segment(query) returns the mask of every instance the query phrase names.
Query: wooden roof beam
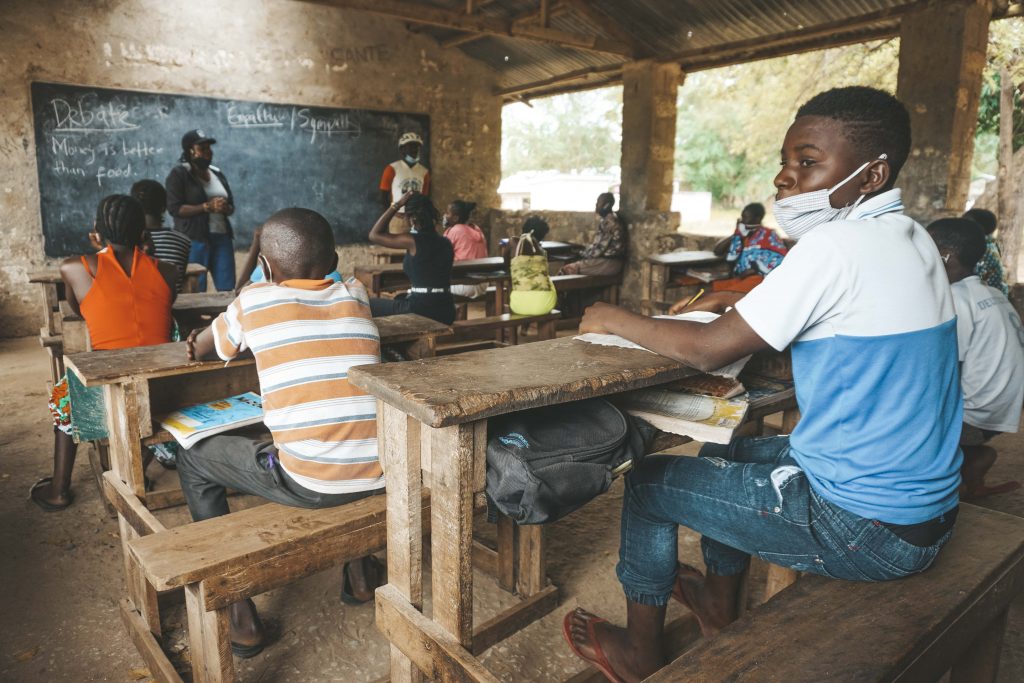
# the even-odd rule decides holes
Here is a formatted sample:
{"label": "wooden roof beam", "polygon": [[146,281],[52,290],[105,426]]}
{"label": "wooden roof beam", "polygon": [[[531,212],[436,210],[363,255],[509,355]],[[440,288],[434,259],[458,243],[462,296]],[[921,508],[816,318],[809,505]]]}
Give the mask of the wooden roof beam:
{"label": "wooden roof beam", "polygon": [[540,26],[518,24],[512,21],[484,16],[478,13],[468,15],[464,13],[418,4],[408,0],[304,0],[312,3],[359,11],[395,19],[445,28],[482,34],[504,36],[554,44],[560,46],[631,57],[633,52],[630,47],[618,41],[601,37],[582,35]]}
{"label": "wooden roof beam", "polygon": [[[467,33],[438,42],[442,47],[449,48],[470,43],[487,37],[487,34],[475,33]],[[514,24],[527,23],[538,19],[541,14],[539,10],[534,10],[514,17],[510,21]],[[562,0],[551,7],[549,11],[549,17],[559,16],[569,11],[568,7],[565,0]]]}
{"label": "wooden roof beam", "polygon": [[636,57],[643,57],[650,54],[650,50],[640,44],[636,37],[623,27],[620,23],[591,4],[589,0],[562,0],[562,2],[587,21],[595,25],[605,34],[631,47]]}

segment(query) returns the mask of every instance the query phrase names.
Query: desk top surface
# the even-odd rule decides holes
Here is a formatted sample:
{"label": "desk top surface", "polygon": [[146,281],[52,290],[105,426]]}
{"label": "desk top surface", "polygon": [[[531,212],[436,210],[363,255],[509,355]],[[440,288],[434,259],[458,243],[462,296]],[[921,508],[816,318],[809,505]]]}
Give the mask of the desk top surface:
{"label": "desk top surface", "polygon": [[356,367],[350,370],[350,380],[385,402],[433,427],[443,427],[534,407],[556,404],[660,384],[693,374],[697,371],[673,360],[646,351],[595,345],[567,337],[559,339],[409,362]]}
{"label": "desk top surface", "polygon": [[[471,259],[453,262],[452,273],[483,272],[502,270],[505,266],[504,259],[499,256],[476,259]],[[390,274],[395,273],[404,274],[402,263],[388,263],[386,264],[367,264],[355,266],[355,272],[362,274]]]}
{"label": "desk top surface", "polygon": [[[213,370],[224,367],[223,361],[187,361],[184,341],[152,346],[78,353],[65,356],[66,365],[76,373],[86,386],[96,386],[119,383],[128,380],[139,380]],[[383,344],[391,344],[438,336],[452,333],[451,327],[416,314],[403,314],[375,319]],[[231,365],[250,364],[254,362],[251,356],[231,361]]]}
{"label": "desk top surface", "polygon": [[28,273],[28,281],[31,283],[44,283],[48,284],[57,283],[63,281],[58,268],[52,268],[54,269],[36,271]]}
{"label": "desk top surface", "polygon": [[225,310],[236,297],[233,291],[226,291],[222,292],[184,293],[177,295],[172,307],[175,312],[194,311],[204,311],[208,312]]}
{"label": "desk top surface", "polygon": [[718,256],[711,251],[677,251],[673,252],[652,255],[647,257],[649,262],[669,265],[684,264],[713,263],[724,261],[724,257]]}

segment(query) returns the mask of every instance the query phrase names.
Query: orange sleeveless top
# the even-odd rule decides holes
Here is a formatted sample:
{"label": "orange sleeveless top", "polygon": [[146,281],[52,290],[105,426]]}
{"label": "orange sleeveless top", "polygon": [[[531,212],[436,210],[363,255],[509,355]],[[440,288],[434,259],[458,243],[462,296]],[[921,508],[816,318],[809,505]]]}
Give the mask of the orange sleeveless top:
{"label": "orange sleeveless top", "polygon": [[[93,349],[116,349],[165,343],[170,341],[172,322],[171,312],[172,292],[159,270],[156,259],[146,255],[139,249],[135,248],[130,278],[125,272],[109,247],[97,253],[97,269],[91,288],[79,305],[88,329]],[[82,260],[89,271],[88,261],[83,255]]]}

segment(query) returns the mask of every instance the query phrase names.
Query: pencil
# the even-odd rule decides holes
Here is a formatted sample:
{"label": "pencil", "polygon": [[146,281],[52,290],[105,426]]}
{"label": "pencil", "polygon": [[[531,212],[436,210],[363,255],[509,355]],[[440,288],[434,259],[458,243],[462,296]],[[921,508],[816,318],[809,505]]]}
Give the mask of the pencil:
{"label": "pencil", "polygon": [[685,309],[691,305],[701,297],[705,293],[705,289],[702,288],[688,301],[684,307]]}

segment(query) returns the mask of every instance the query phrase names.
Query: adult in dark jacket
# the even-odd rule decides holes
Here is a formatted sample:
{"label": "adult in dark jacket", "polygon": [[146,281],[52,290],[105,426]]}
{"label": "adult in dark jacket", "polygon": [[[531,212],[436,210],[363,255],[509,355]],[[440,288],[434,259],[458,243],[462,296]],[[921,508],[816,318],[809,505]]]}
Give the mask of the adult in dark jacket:
{"label": "adult in dark jacket", "polygon": [[[165,181],[168,211],[173,218],[175,230],[188,236],[191,241],[189,262],[204,265],[213,277],[215,287],[219,291],[233,290],[235,282],[235,269],[232,228],[228,217],[234,213],[233,195],[223,172],[212,164],[212,146],[217,141],[200,130],[191,130],[181,138],[182,153],[179,164],[172,168]],[[199,281],[199,291],[206,291],[206,279],[204,275]]]}

